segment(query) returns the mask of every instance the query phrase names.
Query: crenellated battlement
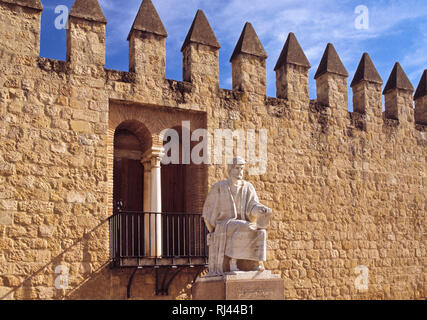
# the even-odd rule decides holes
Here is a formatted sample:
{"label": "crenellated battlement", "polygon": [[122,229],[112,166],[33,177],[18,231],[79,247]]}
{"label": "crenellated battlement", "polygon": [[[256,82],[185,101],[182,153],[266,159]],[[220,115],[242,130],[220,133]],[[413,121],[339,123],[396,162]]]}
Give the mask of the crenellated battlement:
{"label": "crenellated battlement", "polygon": [[[151,0],[142,0],[127,38],[129,45],[129,71],[112,70],[105,67],[107,20],[97,0],[75,0],[69,15],[65,62],[39,56],[42,5],[40,0],[0,0],[0,299],[125,299],[133,280],[132,297],[149,300],[156,299],[157,272],[145,271],[167,260],[156,256],[154,265],[117,270],[109,266],[116,242],[109,243],[111,234],[128,230],[116,239],[123,244],[130,230],[151,230],[138,223],[138,228],[127,228],[122,225],[108,225],[108,217],[117,211],[117,203],[126,203],[129,210],[165,212],[201,213],[209,186],[226,177],[226,153],[245,153],[248,166],[254,168],[254,158],[260,170],[245,177],[257,189],[260,201],[274,210],[268,231],[266,268],[285,279],[285,299],[426,299],[425,252],[425,222],[427,185],[427,69],[415,89],[397,61],[387,80],[381,78],[368,53],[363,53],[354,76],[349,74],[333,44],[327,44],[319,65],[313,67],[294,33],[290,32],[278,57],[269,57],[275,60],[276,97],[267,96],[266,60],[268,55],[251,22],[245,23],[231,56],[232,89],[219,87],[219,59],[221,44],[203,11],[197,11],[182,45],[182,81],[166,79],[166,41],[168,34]],[[191,299],[195,266],[186,265],[187,271],[165,274],[163,283],[169,282],[169,299]],[[162,146],[166,150],[166,133],[174,131],[170,139],[179,142],[179,164],[160,164]],[[356,266],[369,269],[369,289],[358,290]],[[71,271],[67,289],[57,289],[58,268]],[[183,225],[183,234],[194,240],[197,232]],[[309,98],[309,85],[312,81],[317,90],[315,99]],[[144,247],[149,237],[137,238],[136,246]],[[349,113],[348,94],[352,94],[353,111]],[[137,263],[151,263],[154,258],[150,255]],[[316,68],[314,79],[309,78],[310,68]],[[162,232],[173,226],[165,223]]]}
{"label": "crenellated battlement", "polygon": [[[165,73],[166,61],[165,42],[167,32],[151,0],[143,0],[128,36],[129,46],[129,72],[134,73],[138,83],[148,82],[152,86],[163,86],[166,80]],[[107,21],[97,0],[76,0],[71,8],[67,38],[66,62],[70,65],[70,69],[84,74],[91,68],[102,68],[89,73],[105,74],[103,70],[105,63],[105,26]],[[197,95],[201,90],[215,94],[219,88],[219,55],[220,45],[203,11],[198,9],[181,49],[183,57],[183,81],[192,83]],[[247,94],[265,96],[266,88],[266,53],[252,25],[247,21],[230,59],[232,69],[233,89]],[[14,26],[14,31],[5,29],[0,33],[4,50],[20,47],[19,53],[35,56],[39,55],[40,21],[42,6],[40,0],[23,1],[19,0],[1,0],[1,15],[3,24]],[[300,104],[300,109],[308,110],[309,92],[308,72],[311,65],[293,33],[290,32],[275,66],[277,98]],[[414,90],[400,64],[396,63],[385,86],[383,93],[385,97],[385,118],[407,123],[427,125],[426,112],[425,71],[421,78],[416,95],[412,97]],[[333,45],[328,43],[315,75],[317,94],[316,102],[332,108],[334,114],[346,117],[348,111],[347,72]],[[368,54],[364,52],[351,84],[353,95],[353,111],[367,115],[366,121],[379,124],[382,119],[382,98],[380,93],[383,82]],[[15,16],[11,12],[21,15],[20,26],[10,20]],[[17,30],[31,31],[25,35]],[[415,99],[415,111],[411,101]]]}

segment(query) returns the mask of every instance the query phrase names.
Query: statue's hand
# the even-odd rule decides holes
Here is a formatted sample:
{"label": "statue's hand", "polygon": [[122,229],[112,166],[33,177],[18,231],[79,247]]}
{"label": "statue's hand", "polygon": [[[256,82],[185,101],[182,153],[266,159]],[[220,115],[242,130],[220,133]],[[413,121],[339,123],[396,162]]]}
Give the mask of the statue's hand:
{"label": "statue's hand", "polygon": [[259,204],[260,205],[257,205],[253,208],[251,213],[250,216],[250,221],[255,221],[258,217],[265,216],[269,216],[272,214],[272,210],[269,208],[263,205]]}
{"label": "statue's hand", "polygon": [[262,205],[258,207],[258,214],[268,214],[268,215],[272,214],[272,210],[269,208],[265,206]]}
{"label": "statue's hand", "polygon": [[257,222],[257,228],[262,229],[268,228],[267,227],[270,222],[272,211],[271,209],[265,206],[261,205],[257,208],[258,213],[257,214],[257,219],[256,224]]}

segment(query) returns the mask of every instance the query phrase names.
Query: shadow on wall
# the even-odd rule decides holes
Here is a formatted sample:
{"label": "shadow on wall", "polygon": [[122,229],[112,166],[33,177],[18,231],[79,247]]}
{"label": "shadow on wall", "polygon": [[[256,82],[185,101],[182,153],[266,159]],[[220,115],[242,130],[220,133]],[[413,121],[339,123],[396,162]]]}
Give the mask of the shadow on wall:
{"label": "shadow on wall", "polygon": [[[87,280],[71,291],[67,293],[64,299],[77,300],[102,300],[106,299],[121,300],[127,300],[127,288],[129,280],[133,272],[133,268],[116,269],[112,269],[107,265],[92,274]],[[182,272],[179,277],[175,278],[169,289],[169,295],[155,295],[156,285],[155,270],[150,268],[136,271],[131,287],[131,300],[186,300],[191,299],[191,295],[192,283],[194,279],[194,273]],[[163,280],[163,276],[159,276],[159,282]]]}
{"label": "shadow on wall", "polygon": [[[82,237],[77,239],[66,249],[46,264],[33,270],[29,267],[22,265],[22,273],[31,274],[21,282],[10,283],[11,290],[0,296],[0,300],[7,299],[28,300],[32,299],[83,300],[127,299],[127,287],[134,268],[118,269],[111,269],[110,261],[105,259],[101,262],[93,262],[96,258],[90,250],[93,245],[92,241],[102,239],[108,234],[108,218],[93,229],[85,233]],[[191,299],[191,290],[194,279],[194,272],[183,271],[172,282],[167,296],[163,295],[156,296],[156,279],[154,269],[141,269],[136,272],[131,287],[131,298],[152,300],[167,299]],[[64,282],[59,282],[60,273],[56,268],[63,265],[69,268],[67,281],[68,289],[63,288]],[[163,281],[163,274],[159,274],[159,281]],[[104,250],[108,255],[108,246]],[[55,287],[60,283],[59,288]]]}
{"label": "shadow on wall", "polygon": [[[55,280],[61,275],[61,271],[57,270],[57,266],[67,266],[71,265],[70,270],[72,274],[78,275],[75,280],[86,277],[91,277],[96,272],[90,272],[91,255],[89,254],[90,243],[93,239],[99,237],[101,233],[107,231],[108,218],[89,231],[85,232],[83,236],[73,241],[73,243],[49,262],[36,270],[27,265],[22,264],[21,269],[22,273],[32,274],[19,284],[11,284],[12,289],[1,297],[0,295],[0,300],[5,299],[10,299],[16,294],[15,298],[24,300],[31,299],[63,299],[66,295],[63,293],[67,290],[55,288]],[[79,270],[72,264],[82,266]],[[81,272],[73,271],[76,269]],[[109,264],[106,261],[104,265]],[[80,259],[77,257],[84,257]]]}

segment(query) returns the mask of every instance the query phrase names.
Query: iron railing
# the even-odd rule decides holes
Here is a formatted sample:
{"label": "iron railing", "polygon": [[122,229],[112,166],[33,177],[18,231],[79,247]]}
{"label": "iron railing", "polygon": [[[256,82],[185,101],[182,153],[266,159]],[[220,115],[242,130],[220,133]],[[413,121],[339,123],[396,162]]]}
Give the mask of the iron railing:
{"label": "iron railing", "polygon": [[173,260],[180,258],[192,259],[201,258],[206,261],[208,254],[208,250],[206,242],[207,230],[203,221],[201,214],[167,213],[141,212],[129,211],[119,211],[109,218],[110,236],[110,258],[115,262],[125,259],[137,259],[139,262],[142,259],[164,259],[169,258]]}

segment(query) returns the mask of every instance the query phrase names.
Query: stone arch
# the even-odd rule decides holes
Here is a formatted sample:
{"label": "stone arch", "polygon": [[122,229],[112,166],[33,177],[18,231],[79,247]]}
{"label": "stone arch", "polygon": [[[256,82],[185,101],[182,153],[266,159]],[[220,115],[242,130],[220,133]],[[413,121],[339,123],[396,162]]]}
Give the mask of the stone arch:
{"label": "stone arch", "polygon": [[116,127],[115,132],[120,131],[126,130],[127,131],[132,132],[132,134],[136,136],[140,143],[141,143],[142,149],[141,151],[144,152],[149,149],[152,145],[153,143],[153,139],[151,133],[145,124],[137,120],[127,120],[122,122]]}
{"label": "stone arch", "polygon": [[143,211],[144,175],[144,169],[141,160],[145,152],[151,148],[152,144],[152,139],[149,131],[141,122],[134,120],[123,121],[115,130],[114,135],[114,154],[113,177],[113,207],[120,199],[124,204],[124,209],[131,211]]}
{"label": "stone arch", "polygon": [[[142,154],[152,147],[153,141],[151,133],[145,124],[140,121],[127,119],[118,123],[110,120],[108,132],[108,144],[107,148],[108,152],[108,207],[110,216],[114,212],[115,180],[114,172],[115,166],[115,156],[117,156],[117,143],[124,144],[130,149],[127,155],[122,155],[129,159],[133,156],[137,157],[139,153],[142,158]],[[137,159],[133,158],[134,162],[133,166],[137,166],[136,163]],[[142,164],[139,164],[141,168],[143,174]],[[132,155],[131,151],[135,151]],[[141,193],[141,200],[143,196]],[[137,147],[140,150],[136,150]]]}
{"label": "stone arch", "polygon": [[[141,142],[151,138],[151,148],[158,148],[163,146],[163,138],[161,134],[164,129],[171,128],[180,128],[183,121],[190,121],[191,125],[190,131],[207,127],[206,113],[201,112],[197,112],[157,106],[143,105],[132,103],[124,103],[120,101],[111,100],[109,111],[109,133],[108,131],[109,168],[111,168],[109,172],[110,191],[109,195],[112,197],[112,183],[113,179],[112,172],[113,161],[114,133],[119,126],[124,126],[138,136]],[[208,188],[207,183],[208,169],[207,165],[197,165],[197,170],[198,174],[191,177],[190,182],[191,186],[186,186],[192,190],[190,206],[186,208],[186,212],[196,213],[202,210],[204,199],[207,193]],[[112,198],[109,197],[109,212],[112,213]]]}

